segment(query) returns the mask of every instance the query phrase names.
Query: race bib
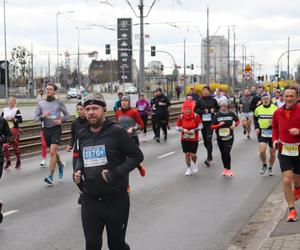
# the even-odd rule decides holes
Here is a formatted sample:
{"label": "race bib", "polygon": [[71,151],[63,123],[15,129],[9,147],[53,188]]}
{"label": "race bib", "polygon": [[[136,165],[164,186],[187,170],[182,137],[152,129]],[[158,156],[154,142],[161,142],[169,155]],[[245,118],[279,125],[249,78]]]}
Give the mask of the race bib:
{"label": "race bib", "polygon": [[267,138],[272,138],[272,129],[262,129],[261,132],[261,136]]}
{"label": "race bib", "polygon": [[188,139],[195,139],[195,132],[191,132],[189,133],[185,133],[183,134],[183,138]]}
{"label": "race bib", "polygon": [[202,117],[202,121],[211,121],[212,119],[212,114],[210,113],[206,114],[203,114]]}
{"label": "race bib", "polygon": [[228,128],[220,128],[219,131],[219,136],[222,137],[226,137],[230,135],[230,129]]}
{"label": "race bib", "polygon": [[108,161],[107,160],[106,154],[105,145],[99,145],[97,146],[84,147],[83,150],[83,155],[84,167],[93,167],[107,165]]}
{"label": "race bib", "polygon": [[51,112],[49,118],[51,119],[55,119],[53,120],[57,119],[57,115],[56,112]]}
{"label": "race bib", "polygon": [[8,121],[8,124],[9,128],[13,128],[14,127],[14,123],[12,121]]}
{"label": "race bib", "polygon": [[145,105],[139,105],[138,108],[139,111],[144,111],[145,109]]}
{"label": "race bib", "polygon": [[281,154],[287,156],[298,156],[299,154],[298,147],[300,146],[296,145],[288,144],[283,144],[282,150]]}

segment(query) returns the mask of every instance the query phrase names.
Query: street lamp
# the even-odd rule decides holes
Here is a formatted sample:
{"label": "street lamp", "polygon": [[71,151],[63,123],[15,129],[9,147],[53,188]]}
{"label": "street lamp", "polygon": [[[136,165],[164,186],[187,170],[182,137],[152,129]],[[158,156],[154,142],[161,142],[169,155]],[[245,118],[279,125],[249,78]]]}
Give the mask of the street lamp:
{"label": "street lamp", "polygon": [[76,27],[78,34],[77,33],[78,37],[78,47],[77,62],[77,73],[78,85],[80,86],[82,85],[81,81],[80,66],[80,31],[86,30],[90,30],[91,28],[88,27],[84,28]]}
{"label": "street lamp", "polygon": [[70,13],[74,13],[74,11],[68,11],[62,12],[58,11],[56,14],[56,34],[57,42],[56,40],[57,46],[57,66],[56,79],[56,83],[58,83],[59,79],[59,38],[58,19],[59,15],[70,14]]}
{"label": "street lamp", "polygon": [[3,0],[3,10],[4,26],[4,43],[5,59],[5,64],[4,62],[5,68],[5,98],[7,99],[9,94],[8,87],[8,73],[7,56],[7,50],[6,33],[6,4],[6,0]]}

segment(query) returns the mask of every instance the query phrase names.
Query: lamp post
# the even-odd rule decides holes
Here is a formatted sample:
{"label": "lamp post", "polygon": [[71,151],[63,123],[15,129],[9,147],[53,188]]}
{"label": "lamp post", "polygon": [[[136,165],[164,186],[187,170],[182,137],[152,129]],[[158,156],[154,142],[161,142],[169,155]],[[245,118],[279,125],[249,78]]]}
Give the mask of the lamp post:
{"label": "lamp post", "polygon": [[56,34],[57,56],[57,64],[56,79],[56,83],[58,83],[59,79],[59,26],[58,19],[60,15],[68,14],[73,13],[74,13],[74,11],[70,11],[60,12],[59,10],[56,14]]}
{"label": "lamp post", "polygon": [[7,49],[6,32],[6,4],[6,0],[3,0],[3,10],[4,26],[4,43],[5,59],[5,64],[4,62],[5,68],[5,98],[7,99],[9,94],[8,87],[8,73],[7,56]]}
{"label": "lamp post", "polygon": [[80,31],[86,30],[90,30],[91,28],[88,27],[84,28],[76,27],[77,31],[78,39],[78,46],[77,61],[77,73],[78,85],[80,86],[82,85],[81,80],[80,65]]}

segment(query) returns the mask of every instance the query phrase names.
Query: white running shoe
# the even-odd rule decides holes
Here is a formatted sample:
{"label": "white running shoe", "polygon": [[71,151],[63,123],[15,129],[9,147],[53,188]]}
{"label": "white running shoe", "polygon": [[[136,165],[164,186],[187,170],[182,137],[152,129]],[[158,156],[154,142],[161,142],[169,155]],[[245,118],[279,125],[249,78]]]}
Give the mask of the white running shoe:
{"label": "white running shoe", "polygon": [[142,135],[142,140],[143,142],[147,141],[146,134],[144,132]]}
{"label": "white running shoe", "polygon": [[199,170],[198,166],[198,162],[194,163],[195,162],[192,162],[193,166],[192,164],[192,173],[197,173]]}
{"label": "white running shoe", "polygon": [[46,161],[44,160],[42,160],[40,164],[41,169],[42,168],[45,168],[46,166]]}
{"label": "white running shoe", "polygon": [[192,175],[192,171],[190,167],[188,167],[185,173],[186,176],[188,176]]}

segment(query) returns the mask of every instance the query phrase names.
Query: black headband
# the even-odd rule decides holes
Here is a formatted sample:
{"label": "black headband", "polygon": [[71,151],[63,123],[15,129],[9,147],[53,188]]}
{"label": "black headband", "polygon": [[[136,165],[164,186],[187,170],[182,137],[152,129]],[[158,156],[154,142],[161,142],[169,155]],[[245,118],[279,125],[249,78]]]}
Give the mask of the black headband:
{"label": "black headband", "polygon": [[87,100],[85,101],[83,106],[85,107],[89,105],[98,105],[104,107],[106,107],[106,103],[102,101],[98,100]]}

